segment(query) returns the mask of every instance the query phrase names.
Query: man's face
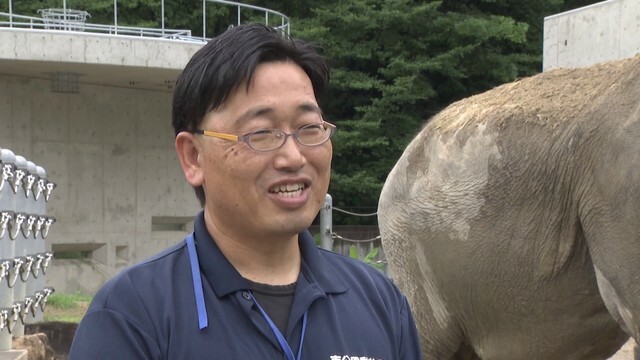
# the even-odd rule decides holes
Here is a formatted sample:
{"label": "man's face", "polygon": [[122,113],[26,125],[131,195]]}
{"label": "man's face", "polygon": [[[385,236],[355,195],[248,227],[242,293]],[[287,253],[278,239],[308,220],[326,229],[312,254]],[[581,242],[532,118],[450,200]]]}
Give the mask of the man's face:
{"label": "man's face", "polygon": [[[306,147],[297,143],[293,137],[289,137],[281,148],[267,152],[256,152],[245,143],[201,136],[196,137],[200,150],[199,160],[206,199],[205,212],[214,227],[224,235],[239,240],[245,237],[251,238],[290,237],[305,229],[311,224],[324,200],[329,184],[332,146],[330,141],[315,147]],[[200,125],[200,129],[237,135],[242,135],[260,129],[276,128],[290,134],[304,125],[320,123],[322,119],[309,78],[299,66],[289,62],[262,63],[257,67],[248,90],[244,83],[239,86],[219,109],[208,114]]]}

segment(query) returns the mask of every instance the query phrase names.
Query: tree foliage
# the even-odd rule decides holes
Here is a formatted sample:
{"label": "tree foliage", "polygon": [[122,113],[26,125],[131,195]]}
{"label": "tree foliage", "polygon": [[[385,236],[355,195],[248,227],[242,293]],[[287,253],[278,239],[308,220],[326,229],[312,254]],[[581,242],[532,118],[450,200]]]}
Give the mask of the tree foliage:
{"label": "tree foliage", "polygon": [[[330,190],[336,206],[358,211],[353,205],[366,206],[367,211],[376,208],[378,196],[386,176],[405,147],[429,117],[451,102],[514,79],[522,73],[520,69],[536,61],[535,56],[522,51],[513,51],[524,47],[528,25],[506,16],[475,12],[464,13],[445,9],[441,1],[418,2],[405,0],[349,0],[336,2],[313,8],[313,16],[296,22],[295,35],[315,41],[323,45],[324,54],[331,60],[334,77],[329,93],[322,101],[327,117],[336,123],[339,129],[334,142],[334,171]],[[364,219],[345,217],[341,222],[362,222]]]}

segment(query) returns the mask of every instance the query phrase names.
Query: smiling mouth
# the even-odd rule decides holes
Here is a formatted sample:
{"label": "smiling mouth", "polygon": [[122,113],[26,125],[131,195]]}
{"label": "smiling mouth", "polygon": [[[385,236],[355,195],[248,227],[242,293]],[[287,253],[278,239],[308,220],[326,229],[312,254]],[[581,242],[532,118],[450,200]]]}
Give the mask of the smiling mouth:
{"label": "smiling mouth", "polygon": [[289,197],[293,197],[300,196],[305,188],[306,187],[304,183],[297,183],[291,184],[281,185],[274,187],[269,190],[270,193],[276,194],[279,196]]}

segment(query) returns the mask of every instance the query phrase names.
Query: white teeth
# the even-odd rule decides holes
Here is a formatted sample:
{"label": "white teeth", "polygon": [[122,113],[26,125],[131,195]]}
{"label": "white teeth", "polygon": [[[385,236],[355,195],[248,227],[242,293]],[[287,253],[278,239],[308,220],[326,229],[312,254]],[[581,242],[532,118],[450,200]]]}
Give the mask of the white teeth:
{"label": "white teeth", "polygon": [[294,184],[290,184],[282,185],[275,187],[270,190],[270,192],[280,194],[278,195],[290,197],[299,196],[302,192],[306,186],[302,183],[296,183]]}
{"label": "white teeth", "polygon": [[288,184],[286,187],[286,191],[293,191],[297,190],[302,186],[304,185],[300,184]]}

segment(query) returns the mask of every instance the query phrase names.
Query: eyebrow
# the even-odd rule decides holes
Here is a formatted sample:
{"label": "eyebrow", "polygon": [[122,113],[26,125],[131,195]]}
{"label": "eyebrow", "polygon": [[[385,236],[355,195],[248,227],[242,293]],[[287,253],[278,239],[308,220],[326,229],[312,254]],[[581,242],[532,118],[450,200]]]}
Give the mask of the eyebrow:
{"label": "eyebrow", "polygon": [[[271,107],[265,106],[261,106],[256,108],[250,109],[245,112],[238,117],[234,122],[236,124],[240,124],[249,120],[253,118],[259,117],[271,114],[276,111]],[[317,104],[309,102],[307,102],[297,106],[296,111],[298,113],[307,113],[311,112],[319,114],[321,116],[323,116],[323,112]]]}

